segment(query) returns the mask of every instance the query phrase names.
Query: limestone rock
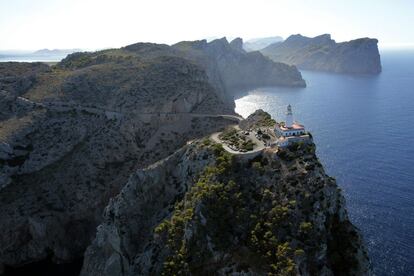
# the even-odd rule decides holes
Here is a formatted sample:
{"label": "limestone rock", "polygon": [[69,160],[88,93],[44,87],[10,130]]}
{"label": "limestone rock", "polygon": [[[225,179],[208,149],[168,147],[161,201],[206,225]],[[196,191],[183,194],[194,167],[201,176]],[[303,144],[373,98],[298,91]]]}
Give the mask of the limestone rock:
{"label": "limestone rock", "polygon": [[378,39],[362,38],[340,43],[336,43],[329,34],[322,35],[312,38],[301,36],[300,34],[291,36],[283,42],[270,45],[260,51],[274,61],[282,62],[296,66],[301,69],[326,71],[338,73],[369,74],[377,74],[381,72],[381,65],[380,56],[377,45]]}
{"label": "limestone rock", "polygon": [[295,66],[291,66],[281,63],[273,62],[258,52],[247,53],[242,48],[242,42],[240,38],[233,40],[231,44],[224,38],[220,38],[212,41],[208,43],[204,40],[192,42],[179,42],[172,47],[181,51],[185,55],[192,59],[205,68],[210,79],[214,83],[217,88],[221,83],[224,87],[225,91],[240,91],[240,89],[244,89],[261,86],[287,86],[302,87],[306,85],[300,73]]}
{"label": "limestone rock", "polygon": [[[118,196],[112,200],[106,209],[104,221],[98,228],[96,238],[86,252],[82,275],[155,275],[176,273],[190,275],[208,274],[227,275],[264,275],[289,271],[296,275],[334,275],[340,272],[349,275],[371,275],[369,259],[359,232],[349,221],[345,208],[344,199],[334,180],[325,174],[314,153],[314,146],[310,145],[281,152],[266,151],[251,161],[236,158],[219,172],[214,170],[214,166],[221,166],[228,156],[222,154],[218,146],[199,141],[188,145],[167,158],[133,174]],[[215,174],[206,174],[206,165]],[[272,248],[280,251],[272,253]]]}

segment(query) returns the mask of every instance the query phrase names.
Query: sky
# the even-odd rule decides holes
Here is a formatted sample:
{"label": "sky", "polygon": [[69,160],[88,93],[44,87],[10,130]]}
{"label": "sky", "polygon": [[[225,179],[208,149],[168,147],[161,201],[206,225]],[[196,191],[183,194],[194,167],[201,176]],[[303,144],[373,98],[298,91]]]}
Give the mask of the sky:
{"label": "sky", "polygon": [[281,36],[285,38],[292,34],[298,33],[308,36],[330,33],[335,41],[345,41],[361,37],[371,37],[379,39],[381,47],[401,47],[414,46],[414,0],[271,0],[145,0],[10,0],[0,0],[0,50],[34,50],[46,48],[53,49],[64,49],[77,48],[93,50],[114,47],[119,47],[138,42],[151,42],[171,44],[183,40],[194,40],[215,37],[240,37],[244,39],[273,36]]}

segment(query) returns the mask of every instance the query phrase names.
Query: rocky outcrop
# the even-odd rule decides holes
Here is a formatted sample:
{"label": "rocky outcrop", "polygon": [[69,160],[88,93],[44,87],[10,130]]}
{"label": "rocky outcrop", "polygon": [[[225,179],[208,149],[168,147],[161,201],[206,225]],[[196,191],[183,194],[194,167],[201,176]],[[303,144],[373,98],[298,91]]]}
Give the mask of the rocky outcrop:
{"label": "rocky outcrop", "polygon": [[40,74],[44,72],[50,72],[49,66],[43,63],[37,62],[31,63],[9,62],[0,62],[0,91],[5,90],[14,95],[17,96],[23,93],[29,89],[34,85],[36,81],[36,77]]}
{"label": "rocky outcrop", "polygon": [[337,43],[333,40],[329,34],[327,34],[311,38],[298,35],[293,35],[281,43],[277,43],[269,46],[261,50],[262,53],[275,61],[295,65],[299,68],[309,70],[316,70],[340,73],[367,74],[377,74],[381,72],[381,62],[376,39],[364,38],[353,40],[347,42]]}
{"label": "rocky outcrop", "polygon": [[240,38],[236,38],[230,42],[230,46],[234,49],[239,51],[243,51],[244,50],[243,47],[243,40]]}
{"label": "rocky outcrop", "polygon": [[97,229],[96,238],[86,252],[82,275],[266,275],[270,274],[281,275],[371,275],[370,264],[359,231],[350,223],[346,212],[344,199],[333,178],[326,175],[315,154],[314,145],[297,145],[289,149],[279,150],[268,149],[252,160],[239,159],[224,151],[222,147],[206,140],[191,143],[167,158],[143,170],[137,170],[130,178],[118,196],[112,199],[105,211],[104,221]]}
{"label": "rocky outcrop", "polygon": [[247,118],[243,120],[239,123],[239,127],[243,130],[247,130],[252,129],[259,127],[269,127],[274,126],[276,122],[275,120],[271,118],[270,114],[266,112],[261,109],[257,109],[254,113],[250,114]]}
{"label": "rocky outcrop", "polygon": [[[168,217],[176,201],[182,198],[194,182],[194,178],[202,171],[205,166],[212,163],[211,156],[208,151],[194,152],[194,146],[190,145],[178,151],[164,160],[158,162],[146,169],[137,171],[132,175],[119,195],[111,201],[105,211],[105,222],[99,226],[95,241],[88,249],[86,253],[86,259],[82,275],[119,275],[132,274],[134,269],[133,265],[135,257],[141,257],[141,262],[150,262],[151,255],[136,256],[138,252],[143,252],[153,237],[153,230],[164,218]],[[146,272],[142,270],[136,273],[143,275],[148,275],[151,263],[147,263]]]}

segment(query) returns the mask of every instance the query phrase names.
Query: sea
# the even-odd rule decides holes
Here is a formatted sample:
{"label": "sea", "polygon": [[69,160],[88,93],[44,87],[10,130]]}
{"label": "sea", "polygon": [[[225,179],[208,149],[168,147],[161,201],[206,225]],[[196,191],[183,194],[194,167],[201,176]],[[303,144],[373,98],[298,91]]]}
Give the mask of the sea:
{"label": "sea", "polygon": [[1,54],[0,52],[0,62],[40,62],[53,63],[58,62],[65,58],[67,54],[48,54],[38,55],[30,53],[22,54]]}
{"label": "sea", "polygon": [[284,115],[287,105],[291,103],[295,119],[304,125],[312,133],[317,149],[317,154],[329,175],[335,177],[345,196],[350,219],[362,232],[372,262],[375,275],[414,275],[414,50],[390,50],[381,52],[383,72],[375,76],[362,76],[302,71],[302,75],[307,83],[307,88],[284,88],[266,87],[240,93],[236,100],[236,112],[245,117],[259,108],[268,112],[278,120],[284,120]]}

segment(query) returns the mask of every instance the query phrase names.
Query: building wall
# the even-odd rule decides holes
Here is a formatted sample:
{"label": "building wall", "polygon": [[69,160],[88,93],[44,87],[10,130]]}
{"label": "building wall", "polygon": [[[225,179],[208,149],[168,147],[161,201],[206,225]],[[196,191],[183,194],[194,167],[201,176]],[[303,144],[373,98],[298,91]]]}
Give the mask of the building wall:
{"label": "building wall", "polygon": [[305,130],[292,130],[284,131],[278,128],[276,128],[275,131],[277,135],[285,137],[292,136],[302,135],[305,134]]}
{"label": "building wall", "polygon": [[292,136],[286,139],[284,139],[280,141],[278,139],[277,144],[280,147],[284,147],[288,146],[293,143],[300,142],[304,142],[306,143],[311,141],[311,139],[309,135],[304,135],[300,136]]}

